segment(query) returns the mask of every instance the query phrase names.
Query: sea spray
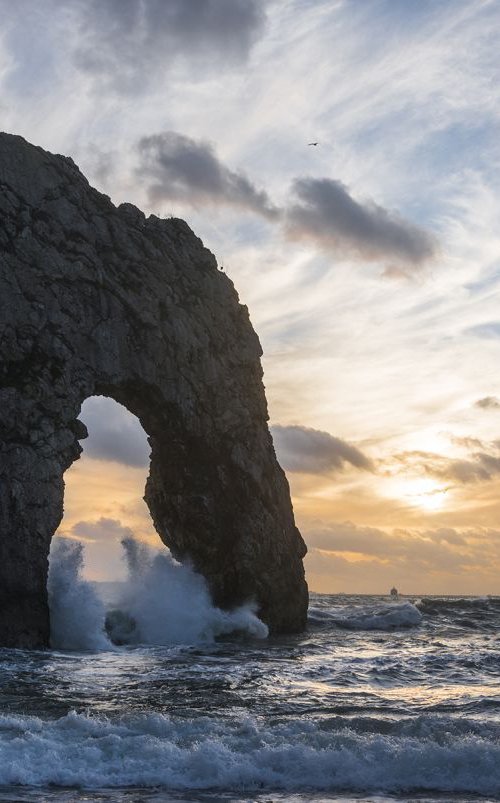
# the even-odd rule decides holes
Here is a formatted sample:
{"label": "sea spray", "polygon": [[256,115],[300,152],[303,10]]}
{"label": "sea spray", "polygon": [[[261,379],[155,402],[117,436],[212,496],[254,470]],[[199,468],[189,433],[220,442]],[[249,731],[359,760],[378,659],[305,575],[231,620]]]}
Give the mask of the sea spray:
{"label": "sea spray", "polygon": [[118,610],[108,617],[108,628],[112,639],[126,643],[137,643],[162,645],[210,642],[217,636],[237,631],[259,638],[265,638],[268,633],[267,628],[256,616],[254,605],[247,604],[229,613],[213,606],[205,579],[189,566],[178,562],[165,550],[154,550],[132,538],[127,538],[122,541],[128,568],[128,580],[124,585],[120,598]]}
{"label": "sea spray", "polygon": [[114,609],[108,612],[94,585],[83,579],[84,545],[75,540],[58,537],[52,542],[48,588],[51,623],[51,643],[54,648],[66,650],[110,650],[116,645],[134,644],[167,645],[210,643],[218,636],[236,632],[244,633],[255,638],[265,638],[268,633],[266,625],[257,617],[254,606],[250,603],[228,612],[213,606],[206,580],[190,567],[174,560],[166,549],[154,550],[133,538],[124,539],[122,543],[128,570],[128,579],[123,585]]}
{"label": "sea spray", "polygon": [[84,549],[83,544],[72,539],[57,537],[52,540],[49,565],[48,586],[52,647],[65,650],[88,650],[95,651],[111,649],[113,647],[104,630],[105,614],[104,604],[90,583],[83,580],[81,575],[84,563]]}

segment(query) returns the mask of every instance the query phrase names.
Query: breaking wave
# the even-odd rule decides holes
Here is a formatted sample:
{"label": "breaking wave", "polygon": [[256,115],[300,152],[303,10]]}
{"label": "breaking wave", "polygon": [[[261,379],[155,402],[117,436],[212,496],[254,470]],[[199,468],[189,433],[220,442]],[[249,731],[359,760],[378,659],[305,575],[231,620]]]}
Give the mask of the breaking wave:
{"label": "breaking wave", "polygon": [[58,538],[53,540],[50,558],[48,589],[51,620],[51,643],[54,648],[68,650],[96,650],[115,649],[115,645],[133,644],[166,645],[191,644],[211,642],[218,636],[238,632],[257,638],[267,638],[268,628],[257,616],[251,602],[230,612],[214,607],[205,579],[190,568],[174,560],[166,550],[154,550],[132,538],[123,539],[122,543],[128,568],[128,580],[123,584],[113,608],[107,609],[94,585],[81,578],[84,561],[83,545],[72,539]]}
{"label": "breaking wave", "polygon": [[380,605],[367,604],[354,607],[329,610],[310,606],[309,611],[309,618],[311,622],[321,625],[332,624],[340,628],[355,630],[381,630],[385,631],[416,626],[422,622],[422,613],[413,603],[406,601],[399,603],[389,603]]}
{"label": "breaking wave", "polygon": [[79,787],[83,788],[153,786],[179,790],[193,789],[206,790],[214,789],[249,790],[259,789],[330,790],[376,789],[380,791],[431,790],[453,793],[472,791],[490,795],[500,793],[500,744],[494,728],[464,727],[464,723],[428,718],[394,725],[394,733],[375,733],[356,728],[356,723],[298,720],[265,725],[250,717],[231,720],[200,717],[195,719],[175,718],[160,714],[147,714],[111,719],[92,717],[73,712],[57,720],[43,720],[35,717],[0,716],[0,784],[15,785]]}

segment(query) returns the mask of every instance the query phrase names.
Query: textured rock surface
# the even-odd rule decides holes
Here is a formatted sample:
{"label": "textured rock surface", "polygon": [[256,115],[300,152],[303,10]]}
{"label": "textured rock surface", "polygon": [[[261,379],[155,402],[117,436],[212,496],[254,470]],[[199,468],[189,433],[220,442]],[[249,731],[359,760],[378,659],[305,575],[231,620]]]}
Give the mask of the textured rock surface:
{"label": "textured rock surface", "polygon": [[261,615],[274,632],[300,630],[305,624],[307,593],[302,563],[306,548],[294,523],[287,481],[277,462],[267,426],[267,409],[262,380],[260,345],[230,280],[218,270],[214,257],[182,220],[149,218],[127,203],[116,209],[107,197],[92,189],[70,159],[52,155],[18,137],[0,133],[0,645],[47,645],[49,630],[46,584],[50,540],[63,515],[63,473],[82,451],[78,442],[87,433],[77,418],[83,401],[94,393],[112,397],[138,416],[149,437],[152,462],[145,495],[159,536],[179,560],[189,558],[209,582],[216,603],[227,608],[253,597],[258,602]]}

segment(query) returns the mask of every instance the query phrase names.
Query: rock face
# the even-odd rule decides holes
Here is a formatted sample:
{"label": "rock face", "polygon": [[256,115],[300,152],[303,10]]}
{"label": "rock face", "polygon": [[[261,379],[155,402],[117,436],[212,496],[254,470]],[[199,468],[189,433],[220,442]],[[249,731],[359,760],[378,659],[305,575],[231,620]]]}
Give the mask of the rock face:
{"label": "rock face", "polygon": [[216,604],[228,608],[253,598],[272,632],[298,631],[305,626],[307,594],[302,561],[306,548],[294,522],[287,481],[277,462],[267,424],[267,409],[262,380],[260,343],[228,277],[219,271],[214,257],[182,220],[148,217],[128,203],[116,208],[107,197],[92,189],[71,159],[48,153],[15,136],[0,133],[0,645],[30,647],[48,645],[49,625],[46,585],[50,541],[63,516],[64,472],[79,455],[86,428],[77,419],[83,401],[96,393],[111,397],[137,415],[149,437],[152,460],[145,495],[157,532],[176,558],[189,561],[207,578]]}

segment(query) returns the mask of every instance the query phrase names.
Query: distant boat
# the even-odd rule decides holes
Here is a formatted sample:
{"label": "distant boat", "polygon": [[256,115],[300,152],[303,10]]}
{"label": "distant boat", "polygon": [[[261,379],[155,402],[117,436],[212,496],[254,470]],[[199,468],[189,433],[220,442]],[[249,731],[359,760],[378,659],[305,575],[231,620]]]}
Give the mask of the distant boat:
{"label": "distant boat", "polygon": [[400,596],[396,587],[392,587],[390,591],[390,596],[392,599],[396,599]]}

